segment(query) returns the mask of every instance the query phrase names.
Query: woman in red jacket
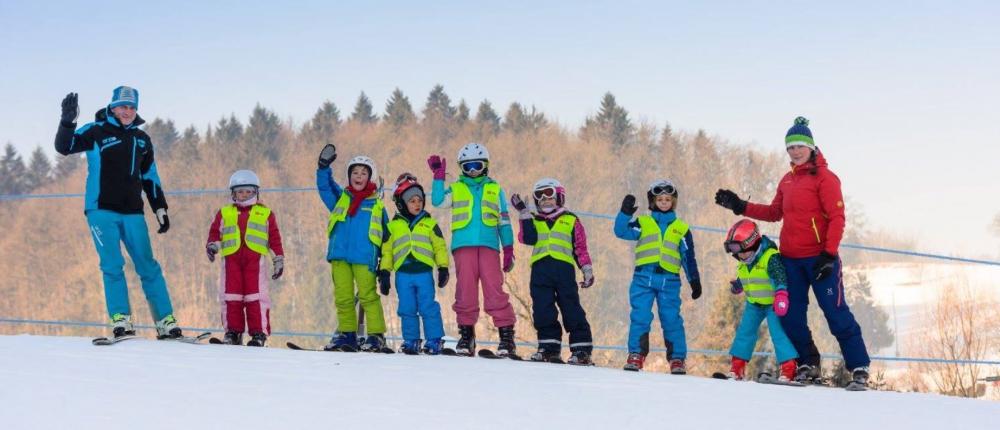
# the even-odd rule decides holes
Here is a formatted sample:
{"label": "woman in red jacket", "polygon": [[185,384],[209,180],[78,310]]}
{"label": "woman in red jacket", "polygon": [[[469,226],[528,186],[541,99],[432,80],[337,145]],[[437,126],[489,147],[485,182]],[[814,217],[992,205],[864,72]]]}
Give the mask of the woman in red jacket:
{"label": "woman in red jacket", "polygon": [[810,284],[832,334],[836,337],[844,357],[846,367],[852,371],[854,381],[863,385],[867,384],[869,359],[860,328],[844,299],[843,284],[838,250],[845,226],[845,211],[839,178],[828,169],[826,160],[816,146],[806,118],[798,117],[785,136],[786,148],[791,160],[791,170],[780,180],[775,197],[770,204],[757,204],[742,200],[733,191],[720,189],[715,196],[716,203],[740,215],[768,222],[784,221],[780,233],[780,252],[787,271],[790,304],[788,312],[781,320],[782,325],[801,357],[796,379],[801,381],[819,378],[820,357],[807,324],[808,294]]}

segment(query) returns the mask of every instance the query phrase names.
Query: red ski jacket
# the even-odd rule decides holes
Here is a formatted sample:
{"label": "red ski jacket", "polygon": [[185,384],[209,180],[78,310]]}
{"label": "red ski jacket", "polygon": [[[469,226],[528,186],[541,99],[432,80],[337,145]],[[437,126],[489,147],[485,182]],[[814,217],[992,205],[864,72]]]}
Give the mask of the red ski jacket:
{"label": "red ski jacket", "polygon": [[[772,222],[784,220],[780,234],[780,252],[784,257],[799,258],[818,256],[822,250],[836,257],[845,227],[845,211],[839,177],[828,169],[826,160],[817,149],[815,161],[796,166],[781,179],[775,197],[769,205],[748,203],[745,212],[746,217]],[[815,166],[815,176],[809,172]]]}

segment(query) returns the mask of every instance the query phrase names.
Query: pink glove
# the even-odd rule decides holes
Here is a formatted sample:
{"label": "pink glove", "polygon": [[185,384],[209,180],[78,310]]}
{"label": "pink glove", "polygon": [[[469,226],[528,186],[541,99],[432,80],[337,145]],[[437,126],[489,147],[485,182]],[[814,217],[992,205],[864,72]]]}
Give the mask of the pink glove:
{"label": "pink glove", "polygon": [[444,180],[446,176],[446,159],[443,158],[437,155],[432,155],[428,158],[427,162],[433,174],[433,180]]}
{"label": "pink glove", "polygon": [[514,250],[512,245],[508,245],[503,247],[503,271],[509,273],[513,269],[514,263]]}
{"label": "pink glove", "polygon": [[775,292],[773,307],[776,315],[782,317],[786,315],[789,307],[789,303],[788,294],[786,290],[779,290]]}

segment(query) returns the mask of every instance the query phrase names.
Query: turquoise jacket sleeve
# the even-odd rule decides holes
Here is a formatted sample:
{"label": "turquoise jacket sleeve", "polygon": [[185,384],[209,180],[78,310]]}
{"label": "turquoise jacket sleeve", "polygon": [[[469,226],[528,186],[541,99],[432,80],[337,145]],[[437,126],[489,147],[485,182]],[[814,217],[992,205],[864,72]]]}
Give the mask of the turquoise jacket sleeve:
{"label": "turquoise jacket sleeve", "polygon": [[500,219],[499,230],[500,240],[503,247],[512,246],[514,242],[513,230],[511,223],[505,194],[502,188],[499,194],[500,204]]}
{"label": "turquoise jacket sleeve", "polygon": [[450,188],[446,189],[444,180],[440,179],[435,179],[432,183],[432,205],[435,207],[441,207],[445,200],[446,194],[451,193]]}

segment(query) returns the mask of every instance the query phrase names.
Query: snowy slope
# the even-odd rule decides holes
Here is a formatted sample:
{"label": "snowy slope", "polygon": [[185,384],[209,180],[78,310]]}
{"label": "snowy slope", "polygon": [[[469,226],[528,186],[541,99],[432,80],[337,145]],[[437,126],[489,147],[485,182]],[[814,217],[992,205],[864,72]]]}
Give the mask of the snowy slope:
{"label": "snowy slope", "polygon": [[888,429],[997,428],[987,420],[1000,418],[1000,403],[923,394],[873,392],[855,393],[819,387],[796,388],[713,380],[705,378],[472,358],[310,352],[271,348],[262,349],[135,340],[110,347],[92,347],[88,338],[0,335],[0,429],[220,429],[337,428],[483,428],[501,425],[505,428],[587,429],[610,428],[661,429]]}

